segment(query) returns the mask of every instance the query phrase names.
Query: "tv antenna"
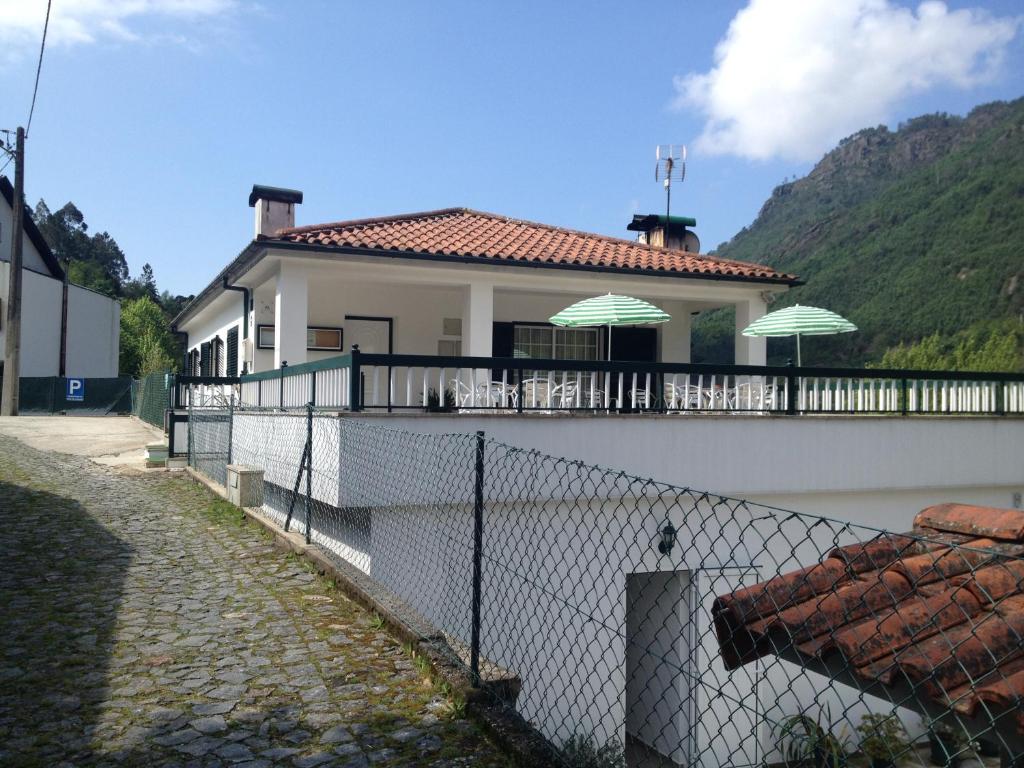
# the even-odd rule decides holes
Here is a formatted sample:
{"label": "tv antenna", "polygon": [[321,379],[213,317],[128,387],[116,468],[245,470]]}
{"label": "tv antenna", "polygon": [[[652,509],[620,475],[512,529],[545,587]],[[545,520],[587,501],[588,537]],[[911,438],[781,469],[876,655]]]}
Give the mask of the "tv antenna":
{"label": "tv antenna", "polygon": [[671,189],[671,184],[673,180],[680,182],[684,182],[686,166],[685,164],[687,151],[685,145],[657,145],[656,150],[656,168],[655,173],[656,181],[662,181],[666,194],[666,231],[669,224]]}

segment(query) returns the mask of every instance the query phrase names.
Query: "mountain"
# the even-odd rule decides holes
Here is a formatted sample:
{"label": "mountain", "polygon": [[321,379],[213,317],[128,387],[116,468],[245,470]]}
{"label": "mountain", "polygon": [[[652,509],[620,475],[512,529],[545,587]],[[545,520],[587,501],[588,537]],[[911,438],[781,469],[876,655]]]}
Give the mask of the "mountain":
{"label": "mountain", "polygon": [[[980,105],[965,117],[937,114],[914,118],[893,131],[883,126],[863,130],[840,142],[806,177],[777,186],[753,223],[715,251],[720,256],[765,264],[800,276],[807,283],[790,291],[771,305],[772,310],[796,303],[823,306],[846,316],[861,328],[859,333],[809,340],[803,346],[805,364],[858,365],[880,360],[888,348],[933,336],[950,337],[975,326],[1024,315],[1024,99]],[[724,361],[732,359],[732,319],[719,312],[700,317],[695,326],[695,360]],[[777,363],[792,355],[792,340],[769,340],[769,355]]]}

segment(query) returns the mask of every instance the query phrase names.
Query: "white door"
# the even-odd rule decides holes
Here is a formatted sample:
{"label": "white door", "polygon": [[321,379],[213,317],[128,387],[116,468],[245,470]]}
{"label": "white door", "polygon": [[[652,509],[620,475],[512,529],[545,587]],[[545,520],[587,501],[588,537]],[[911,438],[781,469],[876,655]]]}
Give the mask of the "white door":
{"label": "white door", "polygon": [[[387,318],[370,318],[346,316],[344,326],[345,344],[348,349],[357,344],[360,352],[366,354],[389,354],[391,350],[391,324]],[[363,370],[360,375],[363,407],[377,407],[390,405],[390,368],[372,367],[369,371]]]}
{"label": "white door", "polygon": [[386,318],[366,318],[346,317],[344,325],[345,345],[347,349],[351,349],[352,345],[358,345],[360,352],[366,353],[385,354],[391,353],[391,321]]}

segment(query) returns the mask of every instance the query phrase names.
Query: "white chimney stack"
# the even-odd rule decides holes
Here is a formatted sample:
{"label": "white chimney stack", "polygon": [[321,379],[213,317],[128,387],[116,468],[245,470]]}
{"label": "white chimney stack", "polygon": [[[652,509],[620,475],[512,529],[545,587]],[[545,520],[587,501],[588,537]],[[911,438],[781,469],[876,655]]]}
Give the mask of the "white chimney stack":
{"label": "white chimney stack", "polygon": [[255,237],[272,236],[277,230],[295,226],[295,205],[302,203],[303,193],[297,190],[258,185],[254,185],[249,197],[249,206],[255,208]]}

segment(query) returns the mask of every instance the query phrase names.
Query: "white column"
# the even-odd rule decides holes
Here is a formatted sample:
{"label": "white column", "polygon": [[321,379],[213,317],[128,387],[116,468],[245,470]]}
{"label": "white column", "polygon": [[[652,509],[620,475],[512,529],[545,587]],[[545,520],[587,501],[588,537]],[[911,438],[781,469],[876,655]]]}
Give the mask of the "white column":
{"label": "white column", "polygon": [[279,368],[284,360],[291,366],[306,362],[307,358],[306,330],[308,323],[308,292],[307,275],[298,267],[283,261],[277,277],[275,292],[275,334],[274,367]]}
{"label": "white column", "polygon": [[658,326],[659,334],[659,361],[669,363],[690,363],[691,347],[691,310],[687,303],[680,301],[664,301],[659,305],[671,316],[671,320]]}
{"label": "white column", "polygon": [[[474,282],[465,287],[464,294],[464,302],[462,318],[462,355],[489,357],[493,355],[493,284]],[[483,386],[490,378],[490,372],[485,369],[477,369],[473,371],[467,371],[462,380],[476,395],[469,395],[468,405],[483,405],[487,402]]]}
{"label": "white column", "polygon": [[741,365],[766,365],[766,337],[747,337],[742,334],[742,330],[767,313],[767,304],[759,294],[748,299],[737,302],[735,306],[735,363]]}
{"label": "white column", "polygon": [[462,319],[462,351],[464,355],[491,357],[492,353],[494,302],[493,293],[493,284],[473,282],[464,289],[464,301]]}

